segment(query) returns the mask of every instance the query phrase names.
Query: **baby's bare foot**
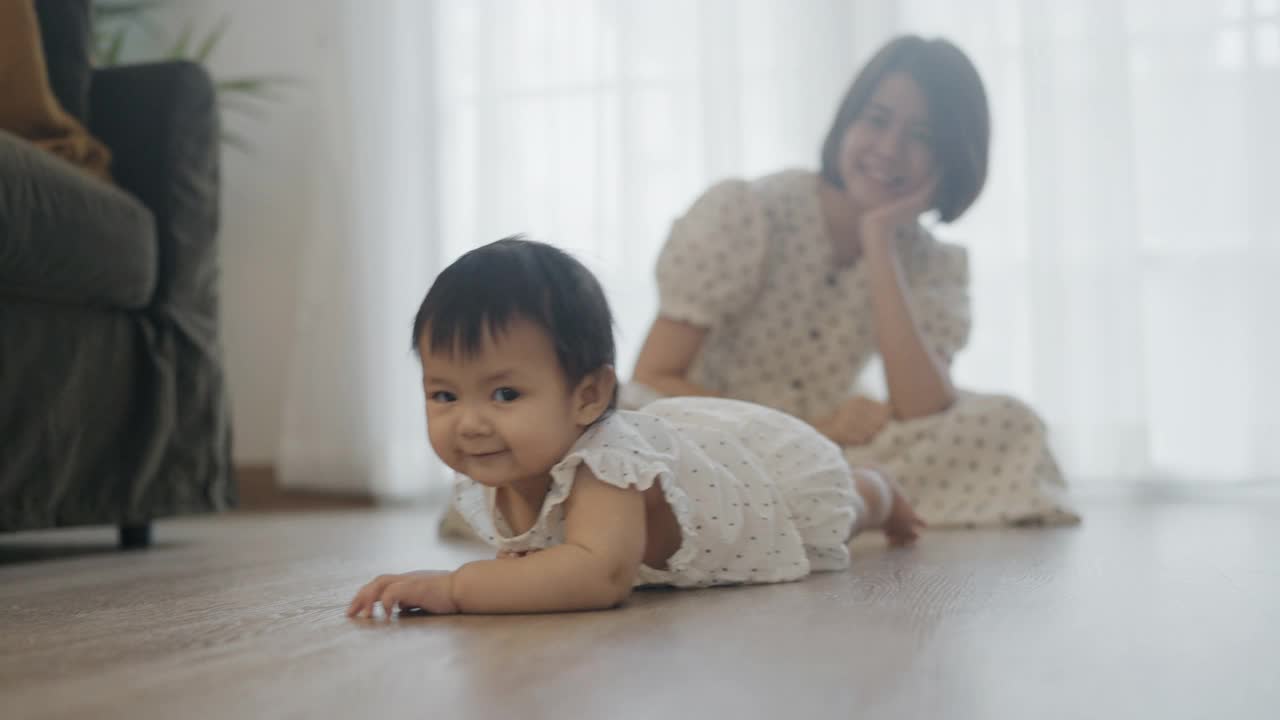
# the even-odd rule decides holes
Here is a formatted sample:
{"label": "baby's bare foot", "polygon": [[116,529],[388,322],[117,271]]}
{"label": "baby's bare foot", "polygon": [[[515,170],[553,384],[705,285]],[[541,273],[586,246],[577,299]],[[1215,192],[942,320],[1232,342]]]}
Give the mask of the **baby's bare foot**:
{"label": "baby's bare foot", "polygon": [[926,523],[918,516],[895,481],[886,474],[882,474],[888,483],[892,493],[892,503],[887,517],[883,525],[882,529],[891,546],[905,546],[914,543],[918,538],[920,529],[926,527]]}

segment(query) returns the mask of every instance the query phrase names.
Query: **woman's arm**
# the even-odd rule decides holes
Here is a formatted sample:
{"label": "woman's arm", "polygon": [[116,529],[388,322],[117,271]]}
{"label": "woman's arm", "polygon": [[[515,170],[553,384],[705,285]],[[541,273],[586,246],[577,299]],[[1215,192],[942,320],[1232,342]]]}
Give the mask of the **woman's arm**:
{"label": "woman's arm", "polygon": [[667,396],[714,396],[719,394],[687,380],[687,373],[706,337],[707,329],[659,316],[654,322],[638,357],[633,375],[635,380]]}
{"label": "woman's arm", "polygon": [[859,224],[864,261],[867,266],[878,345],[883,361],[890,404],[897,419],[908,420],[938,413],[950,407],[956,397],[948,365],[939,359],[925,342],[907,297],[907,283],[895,251],[898,233],[903,226],[914,226],[920,214],[930,207],[937,182],[936,177],[911,195],[890,205],[867,213]]}
{"label": "woman's arm", "polygon": [[955,400],[955,391],[950,379],[949,369],[925,343],[906,296],[906,282],[891,242],[864,242],[864,260],[867,264],[878,346],[882,357],[889,395],[889,403],[897,419],[906,420],[932,415],[947,409]]}
{"label": "woman's arm", "polygon": [[643,494],[639,490],[619,488],[597,480],[584,463],[578,468],[572,493],[565,506],[565,540],[563,544],[517,558],[477,561],[463,566],[451,575],[451,596],[459,612],[467,613],[512,613],[586,610],[612,607],[624,601],[630,594],[645,548],[645,515]]}
{"label": "woman's arm", "polygon": [[[687,380],[685,376],[707,333],[706,329],[658,316],[639,355],[634,373],[635,380],[667,396],[719,396],[715,392]],[[868,408],[856,404],[843,406],[831,415],[821,418],[804,418],[821,433],[841,446],[864,444],[884,424],[875,422],[874,417],[863,412]]]}

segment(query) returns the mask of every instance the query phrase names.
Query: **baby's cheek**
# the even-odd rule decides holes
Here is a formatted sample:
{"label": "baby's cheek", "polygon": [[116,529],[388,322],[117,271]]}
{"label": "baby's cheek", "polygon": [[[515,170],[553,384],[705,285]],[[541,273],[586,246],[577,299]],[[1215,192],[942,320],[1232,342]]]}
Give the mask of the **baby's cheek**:
{"label": "baby's cheek", "polygon": [[447,463],[454,461],[447,446],[439,439],[435,433],[428,432],[428,442],[433,451],[439,458]]}
{"label": "baby's cheek", "polygon": [[529,469],[549,469],[562,459],[567,450],[564,446],[564,435],[553,431],[552,427],[544,421],[543,424],[532,427],[523,435],[521,445],[524,449],[524,455],[522,459]]}

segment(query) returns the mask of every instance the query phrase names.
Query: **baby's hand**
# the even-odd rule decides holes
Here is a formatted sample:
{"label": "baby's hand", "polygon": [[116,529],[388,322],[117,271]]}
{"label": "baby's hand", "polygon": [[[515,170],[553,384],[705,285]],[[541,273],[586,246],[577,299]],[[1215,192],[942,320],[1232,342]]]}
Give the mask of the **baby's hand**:
{"label": "baby's hand", "polygon": [[376,604],[381,603],[385,617],[389,619],[395,610],[421,609],[433,614],[457,614],[458,609],[452,598],[452,573],[441,571],[417,571],[395,575],[381,575],[366,585],[358,592],[347,610],[347,617],[372,618]]}

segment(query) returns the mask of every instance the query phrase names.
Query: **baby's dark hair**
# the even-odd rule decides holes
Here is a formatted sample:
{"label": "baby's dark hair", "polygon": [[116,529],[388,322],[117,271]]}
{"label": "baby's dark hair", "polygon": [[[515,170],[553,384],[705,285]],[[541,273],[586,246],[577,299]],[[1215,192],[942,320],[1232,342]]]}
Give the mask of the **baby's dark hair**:
{"label": "baby's dark hair", "polygon": [[[605,365],[614,366],[616,359],[612,315],[605,295],[597,279],[582,263],[558,248],[518,236],[508,237],[467,252],[440,273],[426,295],[414,319],[412,341],[416,352],[425,332],[432,352],[462,352],[464,356],[474,356],[482,348],[486,335],[501,333],[515,316],[538,324],[551,338],[562,370],[571,386]],[[616,386],[608,409],[616,408],[617,394]]]}

